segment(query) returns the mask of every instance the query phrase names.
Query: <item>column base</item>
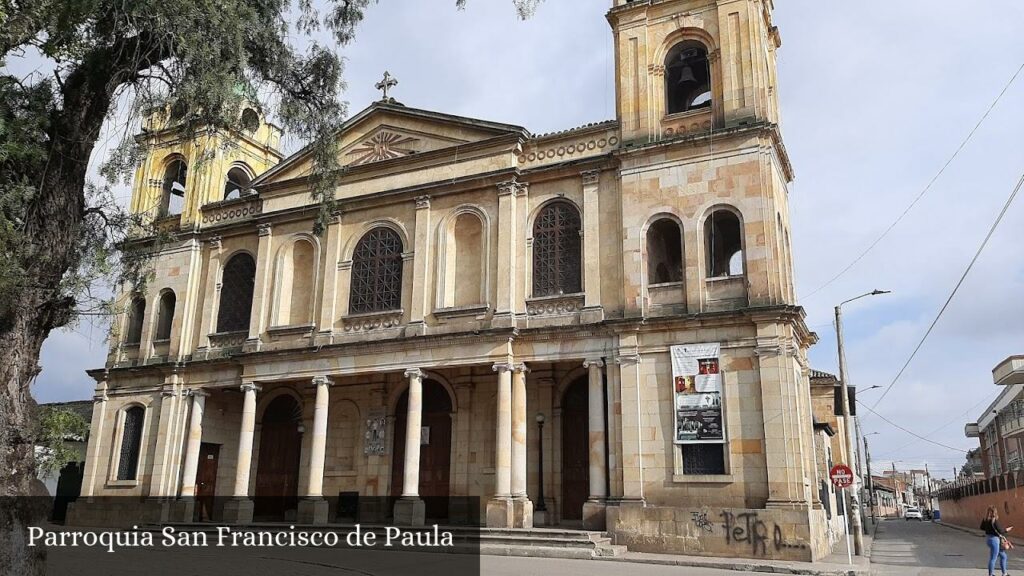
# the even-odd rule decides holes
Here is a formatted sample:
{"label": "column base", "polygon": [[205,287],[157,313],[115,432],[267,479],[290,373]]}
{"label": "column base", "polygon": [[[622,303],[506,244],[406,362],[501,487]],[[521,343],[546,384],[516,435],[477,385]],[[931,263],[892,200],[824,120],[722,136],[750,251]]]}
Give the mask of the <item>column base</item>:
{"label": "column base", "polygon": [[253,523],[254,503],[251,499],[245,498],[233,498],[226,502],[223,512],[223,523],[228,524],[243,525]]}
{"label": "column base", "polygon": [[302,499],[298,502],[297,515],[297,523],[302,524],[323,525],[328,523],[329,509],[329,504],[327,500],[321,497],[315,498],[306,498]]}
{"label": "column base", "polygon": [[492,318],[491,325],[494,328],[511,328],[516,326],[515,317],[512,312],[496,312]]}
{"label": "column base", "polygon": [[774,500],[771,499],[766,502],[765,509],[780,509],[803,510],[808,510],[811,508],[809,502],[803,501],[781,500],[782,499]]}
{"label": "column base", "polygon": [[173,503],[171,515],[172,522],[177,522],[190,523],[194,521],[195,517],[196,503],[194,497],[183,497]]}
{"label": "column base", "polygon": [[257,337],[255,338],[249,338],[244,341],[243,346],[243,352],[249,353],[250,352],[259,352],[262,348],[262,343],[261,338]]}
{"label": "column base", "polygon": [[605,501],[589,500],[583,504],[582,519],[582,524],[584,529],[605,531],[607,526],[607,518],[606,516],[607,508]]}
{"label": "column base", "polygon": [[531,500],[524,496],[522,497],[517,497],[512,500],[512,528],[518,528],[529,529],[534,527],[534,506]]}
{"label": "column base", "polygon": [[586,306],[581,310],[580,319],[581,323],[587,324],[592,323],[598,323],[603,321],[605,317],[603,308],[600,304],[595,306]]}
{"label": "column base", "polygon": [[533,516],[534,527],[542,527],[548,525],[548,512],[545,510],[535,510]]}
{"label": "column base", "polygon": [[406,526],[421,526],[425,525],[425,503],[418,497],[403,497],[395,502],[394,509],[394,524]]}
{"label": "column base", "polygon": [[512,499],[507,497],[496,497],[488,501],[486,512],[486,526],[489,528],[513,528],[514,524],[513,520],[514,516],[514,507]]}
{"label": "column base", "polygon": [[412,337],[421,336],[425,335],[426,331],[426,326],[423,320],[413,321],[406,325],[404,335],[407,337]]}

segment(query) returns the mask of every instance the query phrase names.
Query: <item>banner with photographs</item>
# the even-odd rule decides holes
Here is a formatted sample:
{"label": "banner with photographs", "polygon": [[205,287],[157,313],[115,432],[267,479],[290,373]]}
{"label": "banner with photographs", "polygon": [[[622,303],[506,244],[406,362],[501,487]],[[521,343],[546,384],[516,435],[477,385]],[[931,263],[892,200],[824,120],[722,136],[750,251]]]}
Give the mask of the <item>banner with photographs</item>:
{"label": "banner with photographs", "polygon": [[719,363],[720,343],[706,343],[671,346],[670,351],[672,361],[675,417],[675,444],[700,443],[720,443],[726,441],[723,424],[723,389]]}

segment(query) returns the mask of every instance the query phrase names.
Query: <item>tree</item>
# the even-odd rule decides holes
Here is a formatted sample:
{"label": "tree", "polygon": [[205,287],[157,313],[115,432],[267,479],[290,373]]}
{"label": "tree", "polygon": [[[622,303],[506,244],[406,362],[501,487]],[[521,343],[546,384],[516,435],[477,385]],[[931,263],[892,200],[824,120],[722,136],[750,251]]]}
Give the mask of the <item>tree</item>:
{"label": "tree", "polygon": [[[319,8],[303,0],[215,0],[0,0],[0,193],[0,463],[0,498],[27,494],[34,471],[34,406],[28,388],[39,371],[40,348],[52,330],[71,324],[83,314],[103,313],[105,308],[93,298],[92,283],[99,279],[132,284],[144,276],[145,262],[120,256],[117,247],[131,228],[132,218],[117,209],[106,186],[87,182],[87,167],[103,128],[121,108],[129,111],[124,140],[103,171],[109,181],[130,174],[139,155],[130,136],[139,115],[155,109],[170,110],[186,130],[231,126],[243,103],[257,103],[289,133],[312,144],[315,170],[311,191],[327,211],[332,199],[332,170],[336,163],[333,136],[346,112],[337,95],[342,87],[342,60],[335,50],[350,41],[371,0],[326,0]],[[39,574],[43,568],[38,552],[19,547],[10,535],[40,520],[38,512],[16,504],[0,507],[0,564],[11,574]],[[6,60],[27,54],[41,56],[53,66],[50,74],[20,78],[8,71]],[[312,41],[312,31],[327,29],[336,45],[327,47]],[[526,16],[538,0],[513,0],[521,16]],[[293,45],[292,37],[310,42],[304,49]]]}
{"label": "tree", "polygon": [[81,460],[84,455],[77,449],[71,446],[68,442],[86,442],[89,432],[89,423],[78,412],[65,408],[44,408],[38,422],[38,431],[36,437],[36,444],[39,448],[36,453],[36,469],[38,477],[46,477],[57,473],[68,463]]}

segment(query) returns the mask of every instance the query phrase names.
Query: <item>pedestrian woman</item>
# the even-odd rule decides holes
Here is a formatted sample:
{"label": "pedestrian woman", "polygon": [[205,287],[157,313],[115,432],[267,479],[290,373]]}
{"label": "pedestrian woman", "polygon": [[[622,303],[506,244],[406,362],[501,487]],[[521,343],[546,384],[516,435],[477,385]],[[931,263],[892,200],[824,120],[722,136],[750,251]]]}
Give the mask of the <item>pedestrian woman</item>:
{"label": "pedestrian woman", "polygon": [[980,527],[985,533],[986,542],[990,551],[988,566],[988,572],[989,576],[995,576],[995,568],[997,557],[999,560],[1001,571],[1003,576],[1007,576],[1007,558],[1006,549],[1010,549],[1011,545],[1007,539],[1007,532],[1011,531],[1013,526],[1003,528],[998,521],[998,513],[995,507],[990,507],[987,509],[985,518],[981,523]]}

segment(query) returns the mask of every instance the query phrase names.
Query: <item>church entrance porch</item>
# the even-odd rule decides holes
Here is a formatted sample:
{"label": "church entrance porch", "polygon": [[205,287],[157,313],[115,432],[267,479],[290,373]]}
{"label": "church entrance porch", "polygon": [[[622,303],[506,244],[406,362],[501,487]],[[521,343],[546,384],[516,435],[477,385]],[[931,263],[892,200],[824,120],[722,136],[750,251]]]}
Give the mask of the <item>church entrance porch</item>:
{"label": "church entrance porch", "polygon": [[295,517],[298,500],[298,486],[300,458],[304,428],[302,421],[302,408],[293,396],[282,395],[274,398],[264,411],[260,436],[258,465],[256,474],[254,494],[254,518],[258,520],[289,520]]}

